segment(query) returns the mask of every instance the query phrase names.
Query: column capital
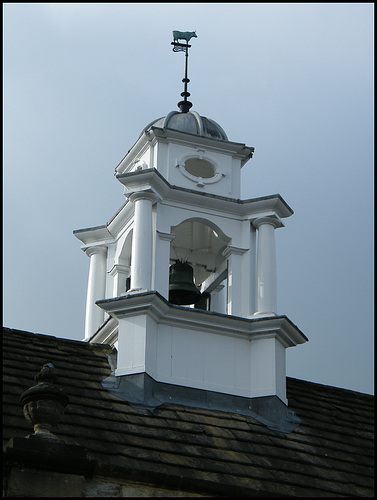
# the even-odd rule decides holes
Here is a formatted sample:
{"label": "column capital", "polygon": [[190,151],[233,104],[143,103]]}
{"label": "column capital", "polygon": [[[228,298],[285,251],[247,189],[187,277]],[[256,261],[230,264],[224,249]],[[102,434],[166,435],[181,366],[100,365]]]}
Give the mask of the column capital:
{"label": "column capital", "polygon": [[246,251],[247,253],[248,249],[232,246],[227,246],[222,253],[222,255],[226,258],[233,254],[234,255],[243,255]]}
{"label": "column capital", "polygon": [[101,254],[106,255],[108,250],[106,246],[100,245],[95,245],[97,246],[92,246],[85,249],[85,252],[88,257],[90,257],[95,254]]}
{"label": "column capital", "polygon": [[135,202],[141,199],[145,199],[150,200],[153,204],[160,200],[161,199],[156,193],[149,191],[139,191],[137,192],[133,192],[132,194],[128,195],[128,199],[132,202]]}
{"label": "column capital", "polygon": [[260,226],[264,224],[268,224],[273,226],[275,228],[284,227],[284,223],[281,220],[281,219],[275,216],[267,216],[265,217],[261,217],[257,218],[252,221],[252,224],[254,228],[259,229]]}
{"label": "column capital", "polygon": [[114,277],[117,273],[126,274],[130,272],[130,266],[122,265],[124,264],[114,264],[112,268],[108,271],[109,274]]}
{"label": "column capital", "polygon": [[168,233],[161,232],[157,230],[156,233],[160,240],[166,241],[170,242],[173,241],[176,236],[176,234]]}

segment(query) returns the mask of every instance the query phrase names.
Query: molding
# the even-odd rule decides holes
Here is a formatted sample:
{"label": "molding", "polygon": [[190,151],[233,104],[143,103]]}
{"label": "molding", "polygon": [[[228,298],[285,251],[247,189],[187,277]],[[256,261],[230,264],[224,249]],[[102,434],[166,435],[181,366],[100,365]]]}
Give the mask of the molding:
{"label": "molding", "polygon": [[173,241],[176,236],[176,234],[169,233],[165,233],[157,230],[156,232],[160,240],[164,241],[168,241],[169,242]]}
{"label": "molding", "polygon": [[259,217],[255,219],[252,220],[252,224],[254,228],[259,229],[260,226],[264,224],[268,224],[273,226],[275,230],[275,228],[277,228],[284,227],[284,223],[277,217],[273,217],[269,216],[267,217]]}
{"label": "molding", "polygon": [[118,338],[118,328],[119,322],[115,318],[109,317],[89,339],[85,339],[83,340],[92,343],[109,344],[113,347]]}
{"label": "molding", "polygon": [[242,255],[250,249],[248,249],[232,246],[227,246],[222,253],[222,255],[226,258],[227,258],[231,255]]}
{"label": "molding", "polygon": [[146,190],[142,191],[134,192],[132,194],[128,195],[128,199],[133,203],[137,202],[139,200],[147,200],[151,201],[152,205],[159,201],[160,197],[153,192],[145,191]]}
{"label": "molding", "polygon": [[150,193],[157,196],[157,199],[164,199],[170,188],[170,184],[165,179],[155,168],[150,168],[145,170],[139,170],[123,174],[116,175],[117,180],[124,185],[124,193],[129,199],[132,194]]}
{"label": "molding", "polygon": [[205,146],[208,150],[231,154],[240,158],[246,163],[252,156],[254,151],[254,147],[249,147],[242,143],[238,143],[230,141],[224,141],[207,137],[205,137],[195,134],[191,134],[172,129],[164,129],[153,126],[148,130],[149,136],[153,136],[159,139],[168,139],[173,142],[184,144],[190,144],[190,146],[194,146],[202,148]]}
{"label": "molding", "polygon": [[117,275],[118,273],[121,274],[126,274],[130,272],[131,267],[123,264],[119,264],[115,263],[112,268],[108,271],[106,272],[109,274],[113,277]]}
{"label": "molding", "polygon": [[99,245],[95,245],[89,247],[84,250],[87,256],[90,257],[93,255],[98,254],[107,255],[108,248],[106,247],[108,246]]}
{"label": "molding", "polygon": [[196,134],[190,134],[167,128],[165,129],[151,125],[158,120],[154,120],[151,124],[146,127],[140,135],[134,144],[120,162],[115,169],[115,175],[122,175],[133,162],[136,159],[150,146],[150,144],[154,145],[159,142],[171,142],[177,144],[188,145],[201,148],[205,148],[212,151],[228,154],[241,159],[242,167],[253,155],[254,151],[254,147],[249,147],[242,143],[238,143],[230,141],[223,141],[207,137],[200,136]]}
{"label": "molding", "polygon": [[[183,154],[177,161],[176,166],[179,170],[181,174],[194,183],[199,187],[203,187],[208,184],[216,183],[226,176],[226,174],[218,170],[217,165],[212,159],[208,158],[205,154],[205,150],[199,149],[197,147],[198,155],[196,155],[192,152]],[[211,177],[205,178],[198,176],[196,176],[187,171],[185,167],[185,161],[192,159],[197,159],[204,160],[211,164],[214,170],[214,175]]]}
{"label": "molding", "polygon": [[129,317],[145,314],[151,317],[158,323],[211,332],[232,337],[248,337],[251,341],[262,335],[271,334],[279,339],[286,346],[294,346],[307,342],[307,337],[285,316],[245,318],[210,311],[206,311],[171,304],[155,290],[146,292],[135,293],[109,299],[101,299],[95,303],[113,318],[118,320]]}
{"label": "molding", "polygon": [[179,163],[177,166],[179,169],[182,175],[189,179],[190,181],[194,183],[199,187],[203,187],[208,184],[212,184],[216,183],[222,179],[226,174],[218,172],[215,173],[213,177],[209,178],[198,177],[191,174],[186,170],[185,166]]}
{"label": "molding", "polygon": [[73,231],[74,236],[78,238],[84,245],[88,246],[94,243],[113,241],[114,236],[108,228],[108,225],[101,225],[103,226],[98,226],[90,228],[79,229]]}
{"label": "molding", "polygon": [[244,200],[236,199],[171,185],[161,174],[158,170],[154,168],[144,170],[136,171],[123,174],[119,174],[115,177],[125,186],[125,195],[128,196],[134,193],[143,191],[155,193],[164,203],[171,202],[179,203],[181,205],[188,204],[192,206],[199,206],[204,209],[213,209],[240,217],[244,217],[252,221],[259,218],[268,216],[280,219],[290,217],[294,212],[287,204],[279,194],[257,198]]}

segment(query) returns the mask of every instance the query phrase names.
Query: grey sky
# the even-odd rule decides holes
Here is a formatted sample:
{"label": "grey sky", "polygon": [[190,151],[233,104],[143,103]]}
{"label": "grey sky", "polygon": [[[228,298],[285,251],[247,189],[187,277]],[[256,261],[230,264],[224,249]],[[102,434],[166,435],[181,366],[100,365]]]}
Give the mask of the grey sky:
{"label": "grey sky", "polygon": [[83,339],[86,292],[89,261],[71,231],[106,223],[124,201],[122,185],[114,179],[114,169],[148,123],[176,109],[183,87],[184,55],[171,52],[172,30],[197,30],[198,39],[193,39],[189,65],[189,88],[193,109],[222,125],[230,140],[255,147],[255,156],[244,166],[242,199],[279,193],[296,213],[276,233],[278,276],[278,313],[287,315],[309,339],[309,343],[288,350],[287,371],[289,376],[364,392],[373,393],[373,83],[373,3],[264,4],[230,3],[122,3],[72,4],[7,3],[3,5],[4,25],[4,326],[73,339]]}

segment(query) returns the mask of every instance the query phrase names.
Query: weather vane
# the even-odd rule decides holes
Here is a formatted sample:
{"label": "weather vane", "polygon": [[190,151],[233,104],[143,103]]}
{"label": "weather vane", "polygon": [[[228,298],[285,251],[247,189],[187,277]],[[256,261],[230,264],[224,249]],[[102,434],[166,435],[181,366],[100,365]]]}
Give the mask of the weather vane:
{"label": "weather vane", "polygon": [[[190,39],[197,36],[195,31],[189,32],[173,31],[173,41],[171,44],[174,52],[184,51],[186,56],[185,59],[185,77],[181,80],[184,84],[184,90],[181,94],[183,101],[178,102],[178,106],[183,113],[187,113],[193,104],[186,99],[191,95],[187,90],[187,85],[190,80],[188,78],[188,49],[192,46],[188,43]],[[186,43],[179,43],[178,40],[186,40]]]}

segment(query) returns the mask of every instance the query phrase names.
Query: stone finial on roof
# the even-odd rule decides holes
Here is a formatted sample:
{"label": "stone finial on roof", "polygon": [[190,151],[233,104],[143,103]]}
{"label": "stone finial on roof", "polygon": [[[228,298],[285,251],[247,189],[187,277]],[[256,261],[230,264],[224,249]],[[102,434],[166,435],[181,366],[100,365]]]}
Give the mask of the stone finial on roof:
{"label": "stone finial on roof", "polygon": [[25,418],[34,428],[34,433],[30,436],[47,438],[56,440],[60,439],[51,432],[51,428],[58,423],[65,408],[69,404],[69,399],[62,389],[55,385],[57,379],[53,363],[45,362],[38,373],[34,376],[35,385],[23,392],[20,398]]}

